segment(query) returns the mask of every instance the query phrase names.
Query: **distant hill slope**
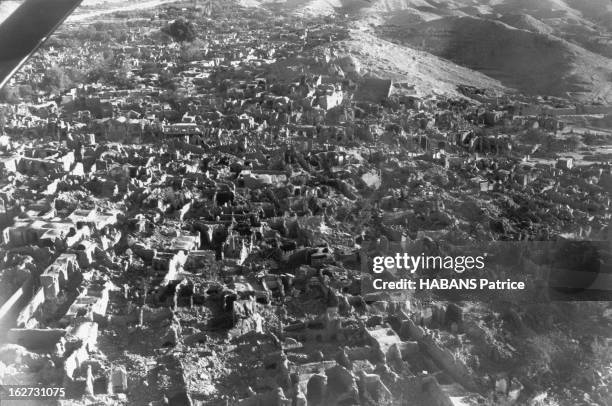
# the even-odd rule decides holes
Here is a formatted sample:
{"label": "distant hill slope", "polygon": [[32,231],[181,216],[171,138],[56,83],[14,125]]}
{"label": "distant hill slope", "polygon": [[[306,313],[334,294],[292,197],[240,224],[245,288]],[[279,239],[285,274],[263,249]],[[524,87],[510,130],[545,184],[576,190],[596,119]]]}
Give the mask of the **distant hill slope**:
{"label": "distant hill slope", "polygon": [[357,60],[361,67],[362,73],[375,77],[392,79],[414,85],[416,92],[421,95],[425,95],[433,93],[457,94],[456,88],[459,83],[499,91],[506,90],[500,82],[483,74],[457,65],[426,52],[420,51],[392,43],[370,34],[355,30],[350,33],[350,39],[340,42],[337,46],[339,55],[350,55]]}
{"label": "distant hill slope", "polygon": [[555,30],[553,28],[539,20],[529,15],[525,14],[508,14],[500,17],[499,21],[503,22],[515,28],[522,29],[536,33],[543,34],[553,34]]}
{"label": "distant hill slope", "polygon": [[[563,95],[567,92],[583,92],[590,93],[609,84],[612,79],[612,60],[596,54],[554,36],[515,28],[500,22],[473,17],[446,17],[413,25],[405,29],[399,28],[390,35],[403,42],[499,80],[506,85],[526,93],[539,94]],[[606,94],[606,98],[612,99],[612,94]]]}
{"label": "distant hill slope", "polygon": [[439,16],[458,15],[470,15],[475,16],[487,14],[501,14],[528,15],[539,20],[565,18],[580,22],[589,22],[597,24],[612,30],[612,2],[608,0],[250,0],[262,4],[272,4],[294,12],[307,12],[312,15],[323,14],[329,14],[335,12],[365,17],[374,13],[396,13],[406,9]]}

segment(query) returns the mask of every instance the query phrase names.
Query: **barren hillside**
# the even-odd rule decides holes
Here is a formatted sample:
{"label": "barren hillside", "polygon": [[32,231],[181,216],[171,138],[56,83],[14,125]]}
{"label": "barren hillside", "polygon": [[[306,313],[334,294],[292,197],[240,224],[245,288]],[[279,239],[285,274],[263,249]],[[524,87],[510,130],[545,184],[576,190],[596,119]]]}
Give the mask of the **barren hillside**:
{"label": "barren hillside", "polygon": [[[499,80],[506,85],[527,93],[558,95],[563,95],[567,92],[584,92],[589,94],[596,90],[606,86],[612,79],[612,60],[588,51],[576,45],[553,36],[515,28],[503,23],[474,17],[447,17],[385,32],[385,36],[436,55]],[[606,91],[605,97],[609,99],[612,95]]]}
{"label": "barren hillside", "polygon": [[496,90],[504,89],[502,83],[478,72],[460,66],[426,52],[395,44],[370,34],[355,30],[351,32],[351,39],[339,44],[341,54],[351,55],[361,64],[363,73],[382,78],[390,78],[400,81],[405,81],[415,86],[415,90],[420,94],[441,93],[455,93],[457,84],[463,84]]}
{"label": "barren hillside", "polygon": [[515,28],[521,29],[541,34],[554,34],[554,29],[548,25],[537,19],[527,14],[508,14],[502,16],[499,21],[503,22]]}

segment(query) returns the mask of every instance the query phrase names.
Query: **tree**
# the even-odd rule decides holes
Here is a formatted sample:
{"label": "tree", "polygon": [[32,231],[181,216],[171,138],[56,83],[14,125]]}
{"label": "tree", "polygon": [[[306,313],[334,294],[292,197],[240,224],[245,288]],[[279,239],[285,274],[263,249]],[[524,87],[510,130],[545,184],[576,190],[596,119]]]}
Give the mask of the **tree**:
{"label": "tree", "polygon": [[130,70],[126,67],[121,67],[121,68],[114,70],[110,75],[106,77],[106,82],[119,88],[133,88],[133,82],[130,77]]}
{"label": "tree", "polygon": [[78,68],[72,68],[67,71],[67,73],[70,79],[75,83],[84,83],[86,78],[86,71],[82,69]]}
{"label": "tree", "polygon": [[175,110],[180,110],[181,105],[184,103],[186,96],[184,93],[173,90],[167,90],[160,94],[159,98],[161,102],[166,102],[170,104]]}
{"label": "tree", "polygon": [[205,55],[208,44],[200,39],[197,39],[191,42],[183,44],[180,54],[181,59],[185,62],[190,62],[203,59]]}
{"label": "tree", "polygon": [[23,99],[27,101],[32,101],[34,94],[35,96],[35,92],[30,84],[19,85],[18,90],[19,96]]}
{"label": "tree", "polygon": [[197,37],[195,28],[191,22],[181,18],[179,18],[162,29],[162,31],[172,37],[175,41],[182,42],[189,42],[193,41]]}
{"label": "tree", "polygon": [[18,102],[19,100],[17,94],[16,89],[12,88],[8,86],[6,86],[1,89],[0,90],[0,102],[5,103],[9,103],[13,104]]}
{"label": "tree", "polygon": [[133,83],[131,76],[130,67],[124,63],[119,63],[112,54],[108,54],[106,58],[100,58],[99,62],[95,63],[93,68],[87,72],[86,77],[88,82],[101,82],[120,88],[133,88]]}
{"label": "tree", "polygon": [[178,84],[174,78],[173,74],[169,71],[165,70],[159,74],[159,85],[161,88],[169,90],[174,91],[178,88]]}
{"label": "tree", "polygon": [[114,69],[114,56],[109,54],[107,55],[103,54],[96,62],[92,64],[93,68],[88,71],[86,75],[88,82],[106,81],[109,75],[112,75],[111,71]]}
{"label": "tree", "polygon": [[148,61],[141,64],[141,74],[143,75],[159,73],[161,72],[161,68],[160,67],[157,63]]}
{"label": "tree", "polygon": [[72,86],[72,82],[69,77],[66,73],[61,67],[57,66],[52,66],[46,71],[41,84],[41,88],[45,91],[51,93],[56,92],[60,92],[67,89]]}

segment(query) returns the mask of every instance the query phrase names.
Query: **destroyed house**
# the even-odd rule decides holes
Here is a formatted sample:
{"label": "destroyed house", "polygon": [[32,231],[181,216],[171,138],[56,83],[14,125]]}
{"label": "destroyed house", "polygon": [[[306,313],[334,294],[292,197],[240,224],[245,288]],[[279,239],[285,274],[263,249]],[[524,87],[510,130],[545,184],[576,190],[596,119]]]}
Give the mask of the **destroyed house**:
{"label": "destroyed house", "polygon": [[325,110],[329,110],[341,105],[343,99],[343,95],[341,91],[331,90],[322,95],[318,96],[318,105]]}
{"label": "destroyed house", "polygon": [[91,284],[78,296],[69,308],[66,314],[63,318],[64,321],[68,321],[80,317],[91,315],[91,317],[103,317],[106,313],[109,300],[109,290],[110,288],[108,284]]}
{"label": "destroyed house", "polygon": [[39,175],[43,176],[52,173],[61,173],[70,170],[72,162],[55,159],[28,158],[24,157],[19,161],[18,170],[22,173],[32,175]]}
{"label": "destroyed house", "polygon": [[21,159],[21,156],[16,154],[12,154],[10,155],[0,156],[0,170],[4,170],[8,172],[13,172],[13,173],[17,172],[17,170],[19,163]]}
{"label": "destroyed house", "polygon": [[284,184],[288,181],[286,174],[281,171],[259,170],[242,170],[238,177],[237,182],[239,187],[254,188],[260,187],[264,185],[270,185],[279,186]]}
{"label": "destroyed house", "polygon": [[559,158],[556,164],[556,169],[568,170],[572,169],[574,165],[573,158],[571,157],[562,157],[564,158]]}
{"label": "destroyed house", "polygon": [[211,250],[193,250],[188,253],[184,268],[187,271],[196,273],[200,273],[208,271],[213,268],[216,261],[215,258],[215,252]]}
{"label": "destroyed house", "polygon": [[108,226],[116,224],[117,221],[116,214],[111,214],[99,213],[96,209],[86,210],[78,209],[73,212],[67,217],[69,219],[78,226],[86,225],[95,229],[96,230],[101,230]]}
{"label": "destroyed house", "polygon": [[195,235],[181,235],[176,237],[171,241],[170,245],[169,250],[174,252],[183,251],[188,252],[200,248],[200,234],[199,232]]}
{"label": "destroyed house", "polygon": [[242,299],[255,298],[256,301],[263,304],[269,303],[270,299],[270,292],[266,291],[259,281],[252,278],[248,279],[242,276],[234,276],[228,286],[228,287],[236,292],[238,299]]}
{"label": "destroyed house", "polygon": [[40,282],[44,292],[45,299],[48,300],[57,298],[61,291],[68,290],[70,285],[78,284],[80,282],[79,267],[77,263],[75,254],[62,254],[40,275]]}
{"label": "destroyed house", "polygon": [[339,340],[342,333],[342,323],[340,319],[330,320],[323,317],[322,318],[300,322],[288,325],[285,328],[285,332],[286,336],[302,342],[306,341],[315,342],[327,342]]}
{"label": "destroyed house", "polygon": [[73,223],[69,222],[51,222],[40,220],[29,220],[16,221],[14,225],[3,230],[2,237],[4,243],[13,246],[18,246],[35,244],[40,243],[42,239],[53,244],[66,239],[71,231],[74,233],[76,231]]}
{"label": "destroyed house", "polygon": [[202,131],[199,126],[195,123],[174,123],[176,124],[166,125],[162,126],[162,134],[166,137],[179,137],[197,135],[202,134]]}
{"label": "destroyed house", "polygon": [[76,253],[77,259],[79,266],[86,268],[90,266],[94,261],[94,256],[96,252],[99,248],[95,242],[90,240],[83,240],[78,243],[74,248]]}

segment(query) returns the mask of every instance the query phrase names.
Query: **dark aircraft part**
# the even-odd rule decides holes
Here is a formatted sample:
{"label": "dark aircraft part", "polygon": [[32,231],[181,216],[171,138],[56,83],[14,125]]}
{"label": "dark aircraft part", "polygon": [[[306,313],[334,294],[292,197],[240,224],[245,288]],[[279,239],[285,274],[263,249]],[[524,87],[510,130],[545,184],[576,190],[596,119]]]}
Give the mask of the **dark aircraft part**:
{"label": "dark aircraft part", "polygon": [[0,26],[0,88],[4,87],[10,78],[30,57],[39,47],[59,26],[83,0],[25,0]]}

